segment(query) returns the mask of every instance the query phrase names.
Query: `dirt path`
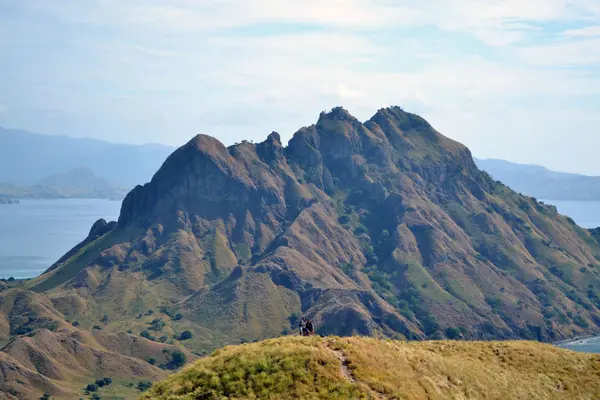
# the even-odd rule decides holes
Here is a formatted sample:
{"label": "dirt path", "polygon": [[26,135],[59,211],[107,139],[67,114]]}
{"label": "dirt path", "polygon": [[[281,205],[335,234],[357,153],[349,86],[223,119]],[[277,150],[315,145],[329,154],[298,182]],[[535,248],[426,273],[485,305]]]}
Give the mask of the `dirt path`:
{"label": "dirt path", "polygon": [[[340,363],[340,371],[343,377],[349,382],[353,384],[357,382],[351,371],[349,367],[349,362],[345,354],[340,350],[335,349],[333,346],[333,342],[327,340],[326,345],[336,356]],[[387,397],[373,389],[369,388],[372,394],[375,399],[387,399]]]}
{"label": "dirt path", "polygon": [[349,363],[347,358],[342,351],[338,350],[335,349],[331,347],[331,343],[327,343],[330,350],[334,353],[340,362],[340,369],[342,374],[345,378],[347,380],[351,383],[355,383],[357,381],[356,380],[353,376],[351,371],[348,367]]}

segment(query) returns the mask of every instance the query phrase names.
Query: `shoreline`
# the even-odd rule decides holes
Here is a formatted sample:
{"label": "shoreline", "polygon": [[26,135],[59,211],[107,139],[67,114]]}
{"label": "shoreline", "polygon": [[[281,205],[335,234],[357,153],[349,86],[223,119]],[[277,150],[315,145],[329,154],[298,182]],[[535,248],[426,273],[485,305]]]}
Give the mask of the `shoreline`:
{"label": "shoreline", "polygon": [[564,339],[559,341],[553,342],[551,342],[551,344],[559,347],[571,344],[573,344],[580,341],[593,338],[600,337],[599,335],[581,335],[583,336],[578,336],[568,339]]}

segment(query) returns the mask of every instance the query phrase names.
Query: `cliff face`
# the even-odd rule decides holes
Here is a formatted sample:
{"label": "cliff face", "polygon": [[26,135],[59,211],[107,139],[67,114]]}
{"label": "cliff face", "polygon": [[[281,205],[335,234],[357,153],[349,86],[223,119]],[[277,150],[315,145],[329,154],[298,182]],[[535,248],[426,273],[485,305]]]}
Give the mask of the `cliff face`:
{"label": "cliff face", "polygon": [[[477,169],[468,148],[441,135],[420,117],[396,107],[380,110],[364,124],[339,107],[321,115],[316,124],[299,130],[285,148],[276,132],[259,145],[246,142],[228,148],[215,139],[201,134],[173,153],[147,185],[137,187],[126,196],[117,225],[90,238],[46,273],[29,284],[31,289],[48,294],[61,312],[76,316],[85,311],[89,323],[107,313],[114,329],[126,322],[134,329],[143,329],[136,317],[151,309],[160,310],[170,331],[192,330],[195,334],[189,346],[208,349],[223,344],[278,335],[293,328],[298,314],[310,315],[320,332],[347,335],[354,333],[396,337],[534,338],[545,340],[598,331],[600,248],[592,236],[546,205],[519,195]],[[73,299],[84,305],[73,310]],[[168,317],[180,313],[179,320]]]}

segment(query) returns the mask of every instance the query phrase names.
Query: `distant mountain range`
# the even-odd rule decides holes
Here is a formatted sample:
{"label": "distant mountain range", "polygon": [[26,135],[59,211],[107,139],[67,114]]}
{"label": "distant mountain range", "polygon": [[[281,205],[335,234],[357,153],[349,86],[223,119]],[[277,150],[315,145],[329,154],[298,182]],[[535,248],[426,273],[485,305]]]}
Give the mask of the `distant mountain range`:
{"label": "distant mountain range", "polygon": [[96,175],[105,179],[113,186],[129,189],[140,183],[148,182],[174,148],[157,144],[137,145],[116,144],[90,139],[40,134],[17,130],[0,128],[0,183],[19,185],[36,185],[51,175],[64,174],[79,168],[87,168]]}
{"label": "distant mountain range", "polygon": [[495,179],[502,182],[518,192],[541,199],[551,200],[596,201],[600,200],[600,177],[590,176],[552,171],[542,166],[521,164],[495,159],[475,159],[477,166],[488,173]]}
{"label": "distant mountain range", "polygon": [[113,185],[105,179],[96,176],[92,170],[84,167],[80,167],[62,174],[53,174],[43,179],[35,185],[26,185],[4,184],[0,183],[0,196],[9,199],[32,199],[49,198],[53,199],[68,198],[99,198],[115,200],[122,200],[127,192],[126,189],[117,187]]}

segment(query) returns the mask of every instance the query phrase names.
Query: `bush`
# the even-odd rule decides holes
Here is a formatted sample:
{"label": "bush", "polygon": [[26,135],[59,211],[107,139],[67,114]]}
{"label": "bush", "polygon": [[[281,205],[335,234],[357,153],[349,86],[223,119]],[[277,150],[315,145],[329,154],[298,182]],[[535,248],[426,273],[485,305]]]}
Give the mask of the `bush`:
{"label": "bush", "polygon": [[446,337],[451,340],[457,339],[461,337],[461,333],[460,329],[453,327],[448,327],[445,332]]}
{"label": "bush", "polygon": [[177,321],[182,319],[182,317],[183,319],[182,314],[179,313],[177,314],[173,317],[173,320]]}
{"label": "bush", "polygon": [[193,335],[192,334],[190,331],[186,331],[182,332],[179,338],[180,341],[182,341],[186,340],[191,339]]}
{"label": "bush", "polygon": [[104,377],[106,378],[103,378],[103,380],[106,386],[107,386],[111,385],[113,381],[112,382],[112,378],[108,377]]}
{"label": "bush", "polygon": [[105,386],[105,382],[104,379],[97,379],[95,382],[96,385],[100,388],[104,387]]}
{"label": "bush", "polygon": [[137,386],[137,389],[142,392],[147,391],[152,385],[152,383],[148,381],[140,381]]}
{"label": "bush", "polygon": [[155,341],[156,338],[150,334],[151,333],[147,330],[145,330],[140,333],[141,338],[142,337],[153,341]]}
{"label": "bush", "polygon": [[150,323],[151,327],[149,329],[156,331],[161,331],[164,327],[166,325],[164,321],[161,319],[155,319]]}
{"label": "bush", "polygon": [[156,359],[154,358],[150,358],[148,361],[148,363],[152,365],[156,365]]}
{"label": "bush", "polygon": [[89,392],[96,392],[98,390],[98,386],[95,384],[89,384],[86,386],[86,390]]}
{"label": "bush", "polygon": [[90,398],[90,400],[101,400],[101,397],[96,393],[94,393]]}
{"label": "bush", "polygon": [[177,369],[181,367],[186,363],[187,359],[184,353],[179,350],[176,350],[171,353],[172,360],[166,365],[167,369],[173,370]]}
{"label": "bush", "polygon": [[51,395],[48,393],[44,393],[40,398],[40,400],[49,400],[51,399]]}
{"label": "bush", "polygon": [[72,324],[72,326],[76,327],[80,326],[80,323],[77,321],[73,321]]}
{"label": "bush", "polygon": [[102,330],[102,327],[98,325],[94,325],[93,328],[95,330]]}

